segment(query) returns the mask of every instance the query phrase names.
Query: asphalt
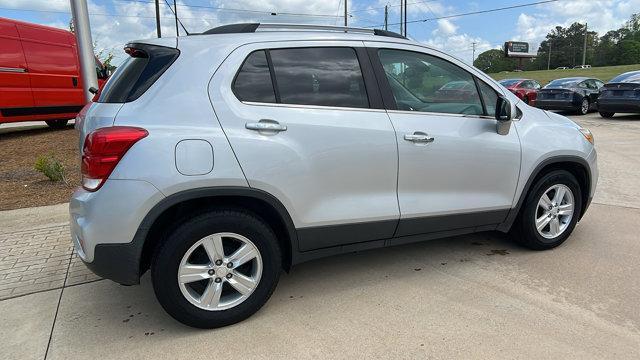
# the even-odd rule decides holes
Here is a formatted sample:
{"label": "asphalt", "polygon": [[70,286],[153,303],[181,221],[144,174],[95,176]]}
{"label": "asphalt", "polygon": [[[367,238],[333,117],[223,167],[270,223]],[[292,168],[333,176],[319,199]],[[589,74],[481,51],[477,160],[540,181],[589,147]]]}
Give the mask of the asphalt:
{"label": "asphalt", "polygon": [[[640,190],[637,179],[640,174],[640,116],[627,116],[604,120],[596,114],[573,118],[594,133],[599,154],[600,179],[594,203],[567,242],[554,250],[542,252],[529,251],[516,246],[500,233],[482,233],[317,260],[294,267],[289,275],[284,273],[274,295],[262,310],[243,323],[216,330],[196,330],[181,325],[164,313],[155,299],[148,276],[143,277],[141,286],[124,287],[105,280],[22,296],[0,301],[0,358],[50,359],[91,358],[204,358],[220,357],[249,359],[268,358],[304,359],[309,358],[484,358],[507,359],[553,358],[576,359],[595,358],[640,359],[640,238],[637,231],[640,218]],[[56,222],[60,220],[57,209],[48,208]]]}

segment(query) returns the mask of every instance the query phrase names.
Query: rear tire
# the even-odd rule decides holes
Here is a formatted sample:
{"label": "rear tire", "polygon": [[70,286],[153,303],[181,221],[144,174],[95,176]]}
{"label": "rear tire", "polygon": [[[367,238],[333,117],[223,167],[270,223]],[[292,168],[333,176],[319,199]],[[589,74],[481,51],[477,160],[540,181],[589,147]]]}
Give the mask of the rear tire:
{"label": "rear tire", "polygon": [[601,117],[606,118],[611,118],[613,117],[615,113],[613,112],[608,112],[600,111],[599,113]]}
{"label": "rear tire", "polygon": [[[230,325],[246,319],[260,309],[271,296],[278,282],[281,266],[281,254],[276,237],[271,228],[255,215],[241,210],[215,210],[191,218],[175,228],[153,256],[151,267],[152,282],[156,296],[166,312],[181,323],[198,328],[215,328]],[[251,255],[236,255],[247,244]],[[204,266],[204,270],[197,269],[197,275],[189,269]],[[211,297],[207,297],[207,291],[211,291]],[[236,239],[240,239],[239,244],[234,244]],[[197,280],[191,279],[195,275]],[[246,262],[240,262],[244,258]]]}
{"label": "rear tire", "polygon": [[585,115],[589,112],[590,108],[590,103],[588,99],[587,97],[583,98],[580,106],[578,107],[577,112],[578,115]]}
{"label": "rear tire", "polygon": [[[521,245],[534,250],[546,250],[559,246],[569,237],[575,227],[580,215],[582,203],[580,187],[575,177],[566,170],[554,170],[544,175],[532,186],[523,204],[519,215],[511,230],[511,238]],[[542,200],[544,195],[548,199]],[[567,212],[571,208],[571,213]]]}
{"label": "rear tire", "polygon": [[528,97],[526,95],[523,99],[523,102],[528,105],[530,104],[530,101]]}
{"label": "rear tire", "polygon": [[45,121],[48,126],[53,129],[61,129],[65,128],[68,123],[69,120],[47,120]]}

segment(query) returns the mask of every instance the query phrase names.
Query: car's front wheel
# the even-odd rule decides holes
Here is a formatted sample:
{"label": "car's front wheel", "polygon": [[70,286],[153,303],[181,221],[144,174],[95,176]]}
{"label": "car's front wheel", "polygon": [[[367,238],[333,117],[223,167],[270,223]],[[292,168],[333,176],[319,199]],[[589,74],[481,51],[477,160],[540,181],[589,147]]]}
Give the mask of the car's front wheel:
{"label": "car's front wheel", "polygon": [[571,234],[579,218],[582,204],[580,185],[572,174],[564,170],[554,170],[544,175],[533,185],[526,198],[518,218],[512,229],[512,236],[514,240],[526,247],[537,250],[544,250],[553,248],[563,243]]}
{"label": "car's front wheel", "polygon": [[281,255],[276,237],[270,227],[257,217],[241,210],[216,210],[195,217],[186,221],[175,229],[157,251],[152,261],[152,282],[157,298],[165,310],[174,318],[187,325],[202,328],[214,328],[228,325],[244,320],[260,309],[270,297],[277,284],[281,268]]}

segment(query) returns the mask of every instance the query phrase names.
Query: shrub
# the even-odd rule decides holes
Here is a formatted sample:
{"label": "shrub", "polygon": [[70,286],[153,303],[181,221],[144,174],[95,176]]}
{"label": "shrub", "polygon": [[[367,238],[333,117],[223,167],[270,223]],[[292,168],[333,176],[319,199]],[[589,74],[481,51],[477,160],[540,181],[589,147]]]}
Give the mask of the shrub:
{"label": "shrub", "polygon": [[65,171],[64,166],[59,160],[55,158],[53,154],[39,156],[35,163],[34,168],[43,174],[52,181],[56,182],[61,181],[67,182],[65,175]]}

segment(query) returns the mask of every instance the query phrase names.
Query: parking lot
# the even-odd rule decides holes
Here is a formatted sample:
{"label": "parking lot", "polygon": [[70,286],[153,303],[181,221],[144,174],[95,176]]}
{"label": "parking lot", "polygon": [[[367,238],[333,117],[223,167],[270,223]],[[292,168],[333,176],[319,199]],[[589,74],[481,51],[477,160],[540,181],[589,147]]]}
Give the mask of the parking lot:
{"label": "parking lot", "polygon": [[[599,156],[600,176],[596,195],[589,210],[567,242],[552,251],[536,252],[517,247],[501,233],[482,233],[317,260],[294,267],[290,274],[283,274],[277,290],[264,308],[246,321],[224,328],[204,331],[185,327],[167,316],[154,297],[148,274],[143,277],[141,286],[127,287],[93,277],[73,256],[65,220],[65,206],[16,210],[0,213],[0,358],[41,359],[93,358],[289,358],[555,358],[574,359],[597,358],[640,358],[640,237],[638,233],[640,218],[640,116],[619,116],[605,120],[596,113],[573,118],[594,133]],[[21,276],[13,276],[18,270],[27,272]]]}

